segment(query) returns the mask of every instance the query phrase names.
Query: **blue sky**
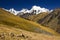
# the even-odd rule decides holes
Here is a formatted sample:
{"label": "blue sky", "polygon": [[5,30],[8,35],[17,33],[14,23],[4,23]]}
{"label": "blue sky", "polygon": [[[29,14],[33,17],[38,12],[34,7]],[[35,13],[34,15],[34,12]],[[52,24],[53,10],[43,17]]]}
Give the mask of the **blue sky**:
{"label": "blue sky", "polygon": [[17,10],[21,10],[23,8],[31,9],[31,7],[35,5],[38,6],[44,7],[50,9],[60,8],[60,0],[0,0],[0,7],[8,9],[13,8]]}

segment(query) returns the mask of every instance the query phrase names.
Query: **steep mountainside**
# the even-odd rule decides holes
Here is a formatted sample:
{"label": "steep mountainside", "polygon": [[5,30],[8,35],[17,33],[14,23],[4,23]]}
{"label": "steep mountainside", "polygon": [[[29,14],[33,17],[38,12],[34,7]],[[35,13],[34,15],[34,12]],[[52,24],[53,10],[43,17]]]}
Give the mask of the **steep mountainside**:
{"label": "steep mountainside", "polygon": [[23,15],[20,15],[20,17],[33,21],[41,24],[45,26],[49,27],[53,29],[57,32],[60,33],[60,9],[56,9],[50,13],[44,12],[41,13],[36,15],[37,14],[32,14],[34,13],[30,14],[27,13]]}
{"label": "steep mountainside", "polygon": [[29,31],[41,33],[47,34],[58,35],[60,35],[58,33],[51,29],[40,25],[37,23],[23,19],[23,18],[16,16],[0,8],[0,24],[11,26],[16,28],[23,29]]}
{"label": "steep mountainside", "polygon": [[38,24],[39,23],[45,26],[49,27],[53,29],[57,32],[60,33],[60,9],[55,9],[55,10],[46,16],[42,19],[38,20]]}
{"label": "steep mountainside", "polygon": [[33,21],[37,22],[38,20],[43,18],[50,13],[44,12],[41,13],[36,15],[29,16],[28,18]]}
{"label": "steep mountainside", "polygon": [[35,21],[36,22],[40,19],[44,18],[45,16],[49,14],[50,13],[44,12],[37,14],[30,13],[32,14],[27,13],[22,15],[18,14],[16,15],[19,16],[28,20]]}

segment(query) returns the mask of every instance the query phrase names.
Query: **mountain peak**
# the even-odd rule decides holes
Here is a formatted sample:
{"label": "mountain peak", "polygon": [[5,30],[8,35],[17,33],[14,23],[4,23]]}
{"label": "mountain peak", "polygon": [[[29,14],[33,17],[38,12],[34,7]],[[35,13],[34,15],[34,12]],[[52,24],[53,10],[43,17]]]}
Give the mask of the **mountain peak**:
{"label": "mountain peak", "polygon": [[21,11],[18,11],[13,8],[11,8],[8,10],[4,8],[2,9],[5,10],[15,15],[16,15]]}
{"label": "mountain peak", "polygon": [[39,6],[34,5],[32,8],[32,9],[36,10],[42,8]]}
{"label": "mountain peak", "polygon": [[31,11],[34,10],[36,11],[36,14],[38,14],[42,12],[50,12],[50,10],[45,8],[42,8],[39,6],[34,5],[31,9]]}
{"label": "mountain peak", "polygon": [[10,9],[8,10],[10,11],[17,11],[13,8],[12,8]]}
{"label": "mountain peak", "polygon": [[27,9],[23,9],[19,12],[28,13],[29,13],[29,10]]}

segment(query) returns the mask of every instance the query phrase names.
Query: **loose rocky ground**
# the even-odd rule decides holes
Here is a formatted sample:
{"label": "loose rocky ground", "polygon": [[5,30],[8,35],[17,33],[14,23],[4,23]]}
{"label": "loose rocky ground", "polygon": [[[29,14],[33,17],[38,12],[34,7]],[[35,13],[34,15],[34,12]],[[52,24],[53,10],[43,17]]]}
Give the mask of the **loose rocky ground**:
{"label": "loose rocky ground", "polygon": [[60,40],[60,36],[55,36],[42,34],[36,33],[31,32],[19,29],[13,28],[12,27],[8,28],[7,26],[0,25],[0,40]]}

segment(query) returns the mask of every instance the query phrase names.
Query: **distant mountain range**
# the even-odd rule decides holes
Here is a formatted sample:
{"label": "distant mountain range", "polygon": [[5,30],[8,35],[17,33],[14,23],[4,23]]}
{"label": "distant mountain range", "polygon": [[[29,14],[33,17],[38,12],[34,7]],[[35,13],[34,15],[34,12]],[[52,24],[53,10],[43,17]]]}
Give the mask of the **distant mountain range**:
{"label": "distant mountain range", "polygon": [[12,8],[8,10],[3,8],[5,10],[9,12],[14,14],[15,15],[20,14],[20,15],[28,13],[32,14],[30,13],[37,14],[44,12],[52,12],[54,10],[50,10],[46,8],[42,8],[39,6],[33,6],[30,10],[27,9],[23,9],[19,11],[14,10],[14,8]]}

